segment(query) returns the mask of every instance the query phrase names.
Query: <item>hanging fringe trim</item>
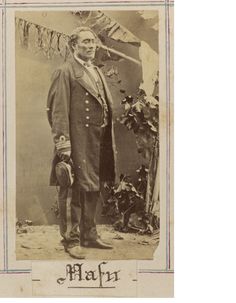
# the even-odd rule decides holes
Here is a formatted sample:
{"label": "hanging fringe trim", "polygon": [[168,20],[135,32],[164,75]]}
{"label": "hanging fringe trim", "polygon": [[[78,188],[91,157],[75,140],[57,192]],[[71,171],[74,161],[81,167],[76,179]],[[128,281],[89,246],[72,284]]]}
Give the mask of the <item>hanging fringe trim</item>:
{"label": "hanging fringe trim", "polygon": [[62,57],[66,60],[69,56],[69,52],[67,44],[69,36],[51,29],[47,28],[35,23],[30,22],[21,18],[15,17],[16,32],[16,36],[21,46],[28,49],[33,49],[36,54],[40,51],[49,59],[52,59],[53,57],[58,55]]}

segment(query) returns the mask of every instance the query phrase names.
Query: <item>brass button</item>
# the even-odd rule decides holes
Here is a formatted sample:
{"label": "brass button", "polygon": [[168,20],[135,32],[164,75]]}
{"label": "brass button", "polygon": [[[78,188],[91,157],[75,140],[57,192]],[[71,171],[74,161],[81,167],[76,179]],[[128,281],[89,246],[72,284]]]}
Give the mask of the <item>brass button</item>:
{"label": "brass button", "polygon": [[85,94],[87,97],[89,95],[87,91]]}
{"label": "brass button", "polygon": [[90,102],[87,100],[85,100],[85,103],[88,104]]}
{"label": "brass button", "polygon": [[84,109],[88,112],[89,112],[89,108]]}
{"label": "brass button", "polygon": [[85,124],[85,127],[89,127],[89,124]]}
{"label": "brass button", "polygon": [[59,139],[59,141],[65,142],[66,140],[65,136],[61,135]]}
{"label": "brass button", "polygon": [[86,116],[86,119],[89,120],[91,118],[88,116]]}

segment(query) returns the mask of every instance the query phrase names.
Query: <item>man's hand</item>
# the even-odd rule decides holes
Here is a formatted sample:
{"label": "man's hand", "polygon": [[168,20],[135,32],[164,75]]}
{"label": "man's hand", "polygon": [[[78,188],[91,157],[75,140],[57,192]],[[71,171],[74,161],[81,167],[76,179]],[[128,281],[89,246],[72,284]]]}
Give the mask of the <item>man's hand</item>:
{"label": "man's hand", "polygon": [[58,151],[58,155],[62,161],[68,162],[70,160],[71,152],[72,151],[66,151],[62,152],[63,151],[59,152]]}

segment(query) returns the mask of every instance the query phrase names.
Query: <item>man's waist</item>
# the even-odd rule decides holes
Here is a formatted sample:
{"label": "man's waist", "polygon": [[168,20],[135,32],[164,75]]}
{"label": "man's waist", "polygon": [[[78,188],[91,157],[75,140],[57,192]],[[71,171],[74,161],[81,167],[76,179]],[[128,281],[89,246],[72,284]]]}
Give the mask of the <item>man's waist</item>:
{"label": "man's waist", "polygon": [[83,116],[71,117],[70,119],[70,123],[73,128],[74,123],[75,124],[80,124],[85,126],[86,127],[91,126],[89,125],[94,125],[104,127],[104,126],[109,124],[110,120],[110,116],[108,112],[106,116],[103,112],[100,116],[92,116],[94,115],[88,116]]}

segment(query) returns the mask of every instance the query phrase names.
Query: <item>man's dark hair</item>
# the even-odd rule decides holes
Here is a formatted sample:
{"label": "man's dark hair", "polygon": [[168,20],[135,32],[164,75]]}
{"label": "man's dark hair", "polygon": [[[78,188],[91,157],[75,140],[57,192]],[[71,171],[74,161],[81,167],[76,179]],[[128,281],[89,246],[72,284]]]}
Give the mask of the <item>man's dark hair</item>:
{"label": "man's dark hair", "polygon": [[72,32],[69,38],[68,43],[69,47],[72,52],[74,51],[72,47],[72,46],[76,45],[77,41],[78,43],[79,34],[84,31],[88,31],[92,33],[94,35],[95,39],[95,40],[99,41],[99,39],[95,32],[90,28],[89,27],[81,26],[76,28],[72,31]]}

